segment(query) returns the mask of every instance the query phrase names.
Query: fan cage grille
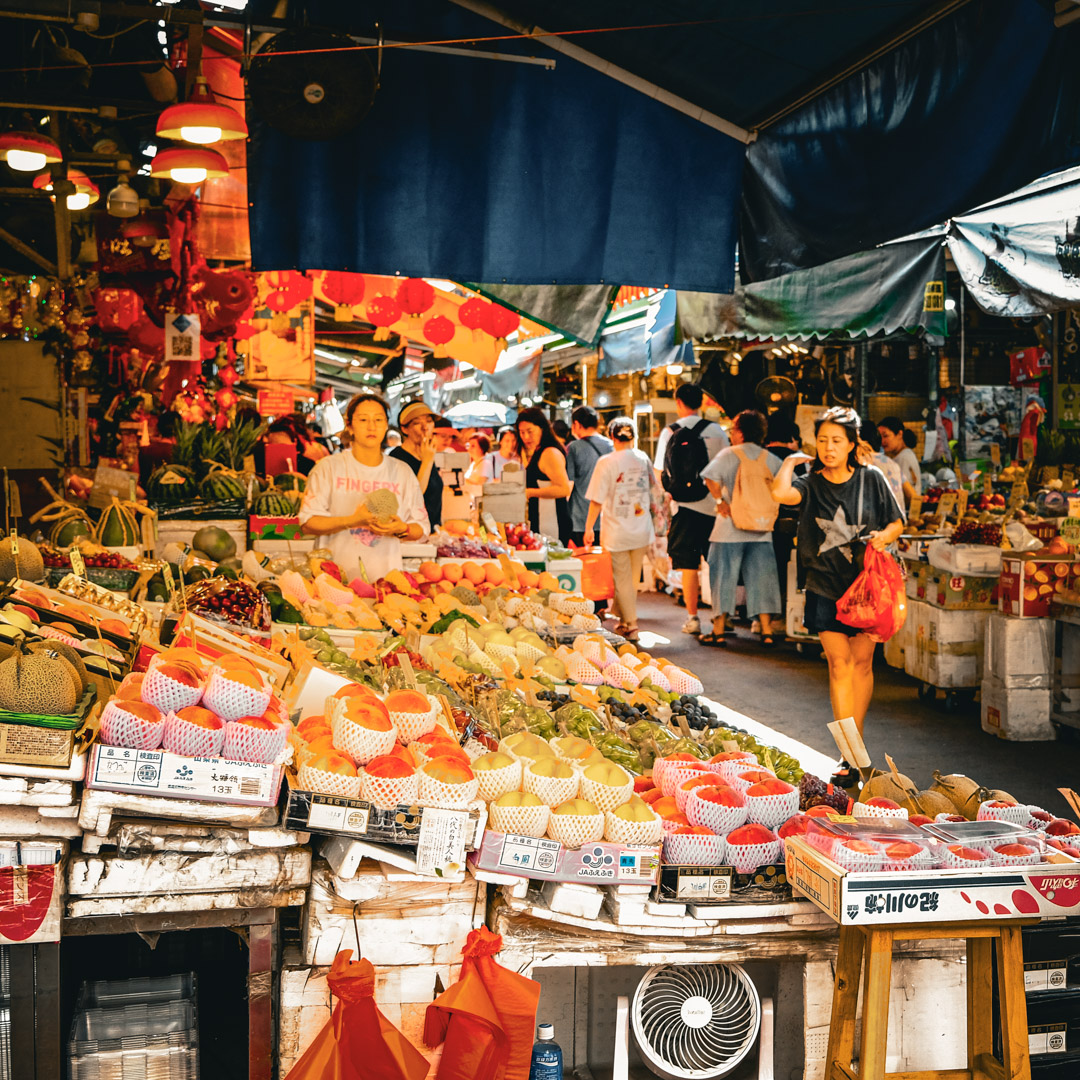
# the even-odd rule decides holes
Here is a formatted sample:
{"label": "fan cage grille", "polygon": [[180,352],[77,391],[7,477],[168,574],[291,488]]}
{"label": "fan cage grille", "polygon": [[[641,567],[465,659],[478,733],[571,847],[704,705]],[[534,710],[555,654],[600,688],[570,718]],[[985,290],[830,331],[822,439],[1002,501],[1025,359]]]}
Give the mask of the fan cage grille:
{"label": "fan cage grille", "polygon": [[[756,986],[739,964],[700,964],[696,965],[665,965],[649,968],[635,991],[631,1010],[632,1028],[643,1058],[651,1071],[667,1080],[703,1080],[728,1074],[750,1054],[757,1040],[761,1016],[760,998]],[[683,1020],[683,1007],[689,998],[703,998],[711,1008],[711,1018],[700,1027],[691,1027]]]}

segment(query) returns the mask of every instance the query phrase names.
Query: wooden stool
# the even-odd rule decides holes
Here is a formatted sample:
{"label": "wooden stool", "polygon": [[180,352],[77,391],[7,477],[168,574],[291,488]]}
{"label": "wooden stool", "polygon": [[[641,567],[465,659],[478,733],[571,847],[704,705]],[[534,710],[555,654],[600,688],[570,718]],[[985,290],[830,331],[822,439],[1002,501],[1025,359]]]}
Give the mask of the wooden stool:
{"label": "wooden stool", "polygon": [[[1039,920],[1016,920],[1005,922],[952,923],[897,926],[840,927],[825,1080],[993,1080],[1031,1080],[1021,938],[1021,927]],[[886,1073],[886,1050],[893,943],[899,940],[932,940],[965,938],[967,957],[967,1068],[895,1073]],[[993,1056],[991,955],[993,942],[997,941],[998,992],[1003,1052],[1002,1061]],[[862,1033],[858,1068],[852,1066],[860,978],[864,987]]]}

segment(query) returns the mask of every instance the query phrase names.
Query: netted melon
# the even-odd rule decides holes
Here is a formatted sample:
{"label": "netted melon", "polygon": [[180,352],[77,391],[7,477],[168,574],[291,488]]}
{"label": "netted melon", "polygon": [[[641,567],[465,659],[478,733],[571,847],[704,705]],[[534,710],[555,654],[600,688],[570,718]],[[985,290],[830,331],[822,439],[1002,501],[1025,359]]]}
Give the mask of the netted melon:
{"label": "netted melon", "polygon": [[935,770],[933,783],[930,790],[940,793],[948,799],[956,812],[970,820],[974,820],[981,802],[986,800],[989,796],[988,792],[977,782],[962,774],[950,774],[944,776]]}
{"label": "netted melon", "polygon": [[903,774],[897,773],[898,782],[891,772],[877,774],[865,783],[859,797],[859,802],[865,803],[872,798],[886,798],[902,805],[904,799],[908,797],[910,791],[918,790],[912,780]]}
{"label": "netted melon", "polygon": [[77,677],[79,685],[77,689],[80,697],[85,691],[89,683],[89,676],[82,657],[76,649],[66,643],[53,640],[32,642],[29,646],[31,651],[55,651],[71,665]]}
{"label": "netted melon", "polygon": [[23,580],[36,582],[44,579],[45,575],[44,563],[40,551],[32,541],[24,537],[19,537],[17,566],[12,549],[12,537],[6,537],[0,543],[0,580],[7,581],[17,577]]}
{"label": "netted melon", "polygon": [[389,519],[398,513],[399,503],[397,496],[387,488],[381,488],[370,492],[364,497],[364,502],[369,511],[381,521]]}
{"label": "netted melon", "polygon": [[77,677],[73,667],[55,650],[48,649],[34,652],[20,651],[0,663],[0,708],[22,714],[43,716],[72,714],[77,701]]}
{"label": "netted melon", "polygon": [[981,801],[993,801],[1004,802],[1013,805],[1017,805],[1018,801],[1015,797],[1003,790],[999,789],[992,789],[985,793],[985,798]]}

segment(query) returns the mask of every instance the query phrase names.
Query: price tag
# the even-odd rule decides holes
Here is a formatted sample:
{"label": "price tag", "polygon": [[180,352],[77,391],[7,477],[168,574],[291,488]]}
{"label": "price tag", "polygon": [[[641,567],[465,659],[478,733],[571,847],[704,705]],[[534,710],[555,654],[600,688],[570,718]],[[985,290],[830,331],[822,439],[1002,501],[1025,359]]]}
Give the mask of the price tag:
{"label": "price tag", "polygon": [[1080,497],[1070,495],[1067,499],[1067,520],[1080,520]]}
{"label": "price tag", "polygon": [[982,484],[983,493],[989,495],[993,494],[993,480],[990,472],[983,475]]}
{"label": "price tag", "polygon": [[1067,466],[1062,469],[1061,475],[1063,490],[1070,490],[1075,486],[1074,470],[1070,467]]}
{"label": "price tag", "polygon": [[909,509],[909,517],[916,517],[921,515],[924,500],[922,495],[916,495],[912,497]]}
{"label": "price tag", "polygon": [[20,491],[17,483],[14,479],[10,479],[8,483],[8,507],[9,513],[12,518],[18,518],[22,516]]}
{"label": "price tag", "polygon": [[996,466],[1001,466],[1001,449],[1000,445],[996,443],[992,443],[990,449],[991,462]]}
{"label": "price tag", "polygon": [[1018,506],[1027,499],[1028,489],[1026,481],[1021,480],[1013,483],[1008,504],[1010,508]]}
{"label": "price tag", "polygon": [[967,508],[969,499],[969,492],[965,489],[961,489],[957,496],[956,507],[956,513],[958,520],[963,518]]}
{"label": "price tag", "polygon": [[946,518],[954,511],[957,501],[957,493],[951,491],[941,494],[935,516],[942,520]]}
{"label": "price tag", "polygon": [[11,530],[11,539],[12,555],[17,565],[19,554],[19,538],[16,530]]}
{"label": "price tag", "polygon": [[417,688],[415,672],[408,655],[405,650],[399,650],[398,661],[406,682],[407,687],[414,690]]}
{"label": "price tag", "polygon": [[176,588],[170,564],[166,562],[163,567],[163,575],[168,592],[171,597],[175,596]]}
{"label": "price tag", "polygon": [[69,552],[69,556],[73,573],[80,578],[86,578],[86,570],[84,560],[81,551],[74,547],[72,547]]}
{"label": "price tag", "polygon": [[738,752],[740,749],[739,744],[733,740],[724,740],[721,742],[722,752]]}
{"label": "price tag", "polygon": [[1033,460],[1035,452],[1035,440],[1029,437],[1021,438],[1020,453],[1020,457],[1024,460],[1030,462]]}

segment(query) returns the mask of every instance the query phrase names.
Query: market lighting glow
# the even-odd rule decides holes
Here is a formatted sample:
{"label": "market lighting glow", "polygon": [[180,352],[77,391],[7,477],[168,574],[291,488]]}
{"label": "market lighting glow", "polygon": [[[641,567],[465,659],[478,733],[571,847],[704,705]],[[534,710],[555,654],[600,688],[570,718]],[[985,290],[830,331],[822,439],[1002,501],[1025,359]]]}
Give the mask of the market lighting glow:
{"label": "market lighting glow", "polygon": [[233,109],[216,101],[205,78],[201,75],[196,78],[196,85],[189,101],[171,106],[163,111],[159,118],[155,129],[158,137],[165,139],[178,139],[189,143],[204,144],[247,137],[248,130],[245,120]]}
{"label": "market lighting glow", "polygon": [[682,364],[672,364],[666,366],[666,372],[668,375],[675,376],[681,375],[684,369]]}
{"label": "market lighting glow", "polygon": [[199,184],[207,178],[207,171],[205,168],[193,167],[191,168],[175,168],[170,171],[170,177],[177,182],[189,184]]}
{"label": "market lighting glow", "polygon": [[90,194],[83,192],[77,192],[74,194],[67,196],[66,201],[67,208],[74,211],[86,209],[90,204]]}
{"label": "market lighting glow", "polygon": [[216,151],[201,147],[173,147],[160,151],[152,161],[151,175],[155,177],[167,177],[177,182],[191,185],[201,183],[211,177],[217,178],[227,176],[229,172],[228,164],[223,156]]}
{"label": "market lighting glow", "polygon": [[0,134],[0,158],[4,159],[12,170],[23,172],[38,172],[48,164],[62,161],[62,156],[57,144],[44,135],[31,132],[15,132]]}
{"label": "market lighting glow", "polygon": [[[67,172],[66,179],[75,186],[75,192],[68,194],[65,201],[68,209],[74,211],[83,210],[99,200],[100,192],[96,185],[81,170],[70,168]],[[53,189],[53,180],[48,174],[42,173],[33,180],[33,188],[51,193]]]}
{"label": "market lighting glow", "polygon": [[32,172],[40,171],[46,164],[46,157],[44,153],[19,150],[10,150],[7,156],[7,162],[11,168],[17,171]]}

